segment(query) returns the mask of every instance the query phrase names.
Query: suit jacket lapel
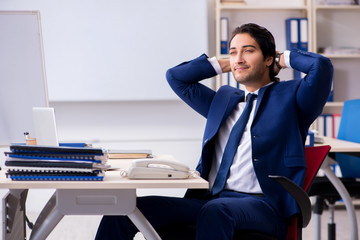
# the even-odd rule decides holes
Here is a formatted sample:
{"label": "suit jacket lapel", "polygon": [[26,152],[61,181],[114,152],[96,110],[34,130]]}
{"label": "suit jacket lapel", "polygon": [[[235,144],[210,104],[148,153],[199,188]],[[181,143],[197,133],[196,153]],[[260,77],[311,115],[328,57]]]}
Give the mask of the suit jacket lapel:
{"label": "suit jacket lapel", "polygon": [[244,99],[244,92],[236,89],[235,91],[219,91],[216,95],[213,101],[213,105],[212,105],[207,118],[208,120],[205,130],[204,136],[204,140],[203,144],[206,144],[207,140],[211,139],[217,132],[222,123],[224,122],[231,113],[235,107],[240,101]]}
{"label": "suit jacket lapel", "polygon": [[256,107],[255,106],[254,119],[255,119],[257,112],[258,109],[260,105],[264,95],[267,90],[272,86],[278,83],[276,82],[274,82],[274,83],[261,88],[258,93]]}

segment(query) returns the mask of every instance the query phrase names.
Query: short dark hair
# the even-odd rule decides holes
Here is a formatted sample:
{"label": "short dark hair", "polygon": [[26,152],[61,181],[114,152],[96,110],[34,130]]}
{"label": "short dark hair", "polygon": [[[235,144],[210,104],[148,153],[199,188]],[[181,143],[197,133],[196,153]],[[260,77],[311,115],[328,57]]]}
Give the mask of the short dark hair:
{"label": "short dark hair", "polygon": [[[272,33],[265,28],[254,23],[247,23],[235,28],[233,32],[229,42],[229,47],[230,45],[232,40],[237,34],[244,33],[248,33],[259,45],[261,50],[264,57],[264,59],[268,57],[273,57],[273,59],[275,59],[276,49],[275,41],[273,36]],[[274,68],[274,61],[269,68],[270,79],[273,81],[275,80],[278,81],[278,78],[275,78]]]}

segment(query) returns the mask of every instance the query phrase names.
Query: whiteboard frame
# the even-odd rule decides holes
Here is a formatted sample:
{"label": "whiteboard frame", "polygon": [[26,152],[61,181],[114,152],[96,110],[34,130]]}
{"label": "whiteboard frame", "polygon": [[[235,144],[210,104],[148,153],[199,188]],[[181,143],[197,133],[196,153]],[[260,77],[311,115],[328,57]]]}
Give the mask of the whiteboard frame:
{"label": "whiteboard frame", "polygon": [[[0,75],[15,82],[19,88],[22,81],[27,81],[29,78],[29,82],[23,82],[25,86],[30,85],[36,87],[33,89],[27,89],[29,94],[21,94],[21,92],[25,90],[19,90],[20,94],[16,91],[16,86],[10,86],[15,84],[9,84],[9,93],[5,87],[0,92],[0,94],[8,96],[6,97],[0,96],[3,102],[0,105],[0,109],[3,115],[0,122],[3,133],[0,137],[0,146],[7,146],[12,143],[17,142],[24,142],[25,140],[23,132],[28,132],[33,133],[32,107],[49,107],[49,101],[47,81],[46,76],[41,24],[40,11],[7,11],[1,10],[0,13],[1,16],[34,16],[36,19],[36,24],[34,24],[33,29],[25,28],[23,32],[29,31],[25,35],[29,33],[34,37],[33,41],[23,41],[19,44],[34,44],[25,49],[32,49],[34,50],[19,54],[30,55],[25,61],[29,61],[29,65],[21,61],[18,67],[24,69],[16,69],[20,72],[23,71],[31,74],[28,76],[24,77],[21,74],[15,75],[12,68],[8,72],[6,67],[1,68],[4,72],[0,73]],[[4,61],[14,56],[14,58],[18,56],[16,52],[10,52],[14,54],[2,56]],[[3,43],[0,39],[0,44],[11,43],[18,44],[16,40],[10,42],[8,37]],[[10,36],[14,37],[16,34],[12,35],[2,31],[3,36]],[[29,70],[28,66],[36,66],[37,69]],[[41,74],[41,81],[35,80],[40,76]],[[6,86],[7,83],[2,82],[1,85]],[[21,33],[22,29],[16,29]],[[7,31],[4,26],[2,30]],[[33,54],[37,54],[32,59]],[[11,58],[10,62],[15,59]],[[9,134],[5,134],[7,130]],[[35,59],[35,62],[30,61]],[[35,89],[35,88],[40,87],[42,88]]]}

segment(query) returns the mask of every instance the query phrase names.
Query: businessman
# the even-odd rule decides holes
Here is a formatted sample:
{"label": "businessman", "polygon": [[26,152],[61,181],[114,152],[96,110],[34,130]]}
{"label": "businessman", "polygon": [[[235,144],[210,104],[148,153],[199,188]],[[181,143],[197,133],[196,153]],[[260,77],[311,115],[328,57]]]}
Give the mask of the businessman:
{"label": "businessman", "polygon": [[[137,206],[156,230],[173,225],[191,224],[196,225],[196,239],[208,239],[223,240],[232,239],[235,230],[253,230],[260,231],[281,239],[285,239],[287,230],[287,219],[300,211],[296,202],[281,186],[267,176],[272,175],[283,175],[302,186],[306,167],[304,151],[304,144],[309,126],[322,111],[330,92],[333,73],[332,65],[328,58],[315,54],[298,50],[286,51],[282,53],[277,52],[272,34],[266,29],[255,24],[245,24],[235,29],[229,42],[229,59],[214,59],[203,55],[191,61],[183,63],[168,70],[166,76],[171,87],[180,98],[196,111],[207,119],[203,140],[201,156],[197,169],[203,178],[209,181],[210,186],[209,190],[188,190],[184,198],[154,196],[138,198]],[[104,216],[97,233],[97,239],[132,239],[137,230],[127,217],[111,216]],[[228,86],[222,86],[217,92],[201,84],[202,80],[230,71],[238,83],[245,85],[245,91]],[[275,77],[282,68],[293,68],[305,74],[305,78],[286,81],[280,81]]]}

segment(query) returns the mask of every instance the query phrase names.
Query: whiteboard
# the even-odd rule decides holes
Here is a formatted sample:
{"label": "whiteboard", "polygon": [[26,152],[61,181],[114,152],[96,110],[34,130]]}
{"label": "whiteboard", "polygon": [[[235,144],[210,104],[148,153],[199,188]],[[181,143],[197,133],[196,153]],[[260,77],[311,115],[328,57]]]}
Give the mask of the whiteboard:
{"label": "whiteboard", "polygon": [[9,1],[0,1],[0,9],[39,10],[41,15],[46,69],[50,101],[107,101],[130,100],[169,100],[178,99],[167,84],[165,77],[166,70],[182,62],[196,57],[203,53],[208,51],[208,20],[207,16],[208,6],[207,0],[138,0],[134,1],[124,0],[63,0],[59,1],[37,0],[13,0]]}
{"label": "whiteboard", "polygon": [[14,142],[24,142],[24,132],[33,132],[32,107],[41,107],[48,106],[48,99],[45,74],[39,13],[35,11],[26,11],[20,12],[8,11],[0,11],[0,112],[0,145],[7,145]]}

